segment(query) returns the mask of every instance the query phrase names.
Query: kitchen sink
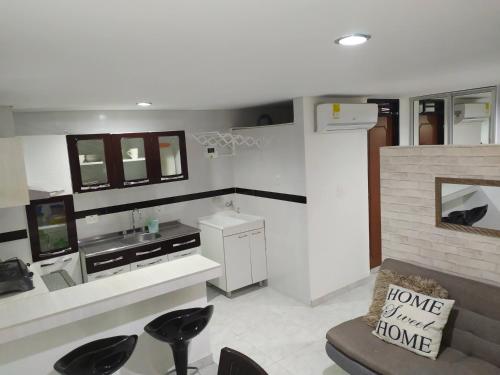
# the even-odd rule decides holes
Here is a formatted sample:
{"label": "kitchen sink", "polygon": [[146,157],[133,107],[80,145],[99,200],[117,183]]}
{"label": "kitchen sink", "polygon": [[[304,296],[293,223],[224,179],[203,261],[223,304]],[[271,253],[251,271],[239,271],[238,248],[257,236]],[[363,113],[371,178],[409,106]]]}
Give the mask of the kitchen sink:
{"label": "kitchen sink", "polygon": [[256,216],[246,214],[242,214],[234,211],[223,211],[212,215],[205,217],[199,219],[199,223],[213,227],[223,231],[223,235],[227,236],[264,227],[264,222],[263,218]]}
{"label": "kitchen sink", "polygon": [[141,232],[142,233],[137,233],[125,235],[121,241],[127,244],[144,243],[145,243],[157,240],[158,239],[162,237],[159,233],[155,233]]}

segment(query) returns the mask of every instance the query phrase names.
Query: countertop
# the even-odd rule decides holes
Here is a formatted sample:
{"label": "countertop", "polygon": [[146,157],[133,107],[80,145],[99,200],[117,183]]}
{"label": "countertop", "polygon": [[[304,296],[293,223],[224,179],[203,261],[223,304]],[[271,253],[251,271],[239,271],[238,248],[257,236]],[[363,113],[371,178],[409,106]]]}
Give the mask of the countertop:
{"label": "countertop", "polygon": [[84,239],[79,244],[79,249],[86,257],[90,257],[105,253],[123,250],[149,244],[157,243],[176,238],[201,232],[198,228],[192,227],[176,221],[175,222],[161,223],[159,229],[159,233],[161,237],[147,242],[135,244],[127,244],[122,241],[123,235],[116,233],[94,238],[96,239]]}
{"label": "countertop", "polygon": [[200,255],[192,256],[175,260],[107,278],[55,291],[12,300],[7,298],[1,305],[0,312],[0,344],[31,335],[122,307],[210,280],[221,275],[221,265]]}

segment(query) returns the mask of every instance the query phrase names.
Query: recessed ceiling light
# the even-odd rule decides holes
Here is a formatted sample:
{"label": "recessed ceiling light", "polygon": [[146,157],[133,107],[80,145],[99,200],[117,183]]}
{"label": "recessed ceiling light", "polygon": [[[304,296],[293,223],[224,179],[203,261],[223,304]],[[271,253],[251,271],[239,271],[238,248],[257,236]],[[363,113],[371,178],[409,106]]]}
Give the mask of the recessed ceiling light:
{"label": "recessed ceiling light", "polygon": [[338,44],[345,46],[354,46],[362,44],[368,41],[371,37],[370,35],[366,34],[362,34],[356,33],[358,34],[352,34],[344,36],[335,40],[335,43]]}
{"label": "recessed ceiling light", "polygon": [[144,107],[148,107],[152,105],[152,103],[150,102],[139,102],[138,101],[137,106]]}

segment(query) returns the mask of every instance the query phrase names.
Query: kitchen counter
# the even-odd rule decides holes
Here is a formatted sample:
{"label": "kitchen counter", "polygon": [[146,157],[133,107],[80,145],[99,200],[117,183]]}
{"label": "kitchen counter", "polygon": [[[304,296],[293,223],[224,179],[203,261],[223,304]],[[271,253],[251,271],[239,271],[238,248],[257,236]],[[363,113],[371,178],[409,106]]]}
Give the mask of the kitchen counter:
{"label": "kitchen counter", "polygon": [[195,255],[188,257],[115,276],[110,278],[95,281],[56,291],[43,293],[22,298],[6,299],[2,301],[0,312],[0,344],[2,344],[48,330],[134,304],[185,288],[196,285],[204,285],[206,281],[221,275],[221,269],[219,264],[200,255]]}
{"label": "kitchen counter", "polygon": [[162,242],[184,236],[195,234],[200,232],[199,228],[192,227],[176,221],[160,224],[159,231],[160,237],[140,243],[126,243],[123,239],[123,234],[119,233],[115,233],[111,234],[83,240],[79,243],[79,249],[86,257],[90,257],[112,252],[124,250],[144,245]]}

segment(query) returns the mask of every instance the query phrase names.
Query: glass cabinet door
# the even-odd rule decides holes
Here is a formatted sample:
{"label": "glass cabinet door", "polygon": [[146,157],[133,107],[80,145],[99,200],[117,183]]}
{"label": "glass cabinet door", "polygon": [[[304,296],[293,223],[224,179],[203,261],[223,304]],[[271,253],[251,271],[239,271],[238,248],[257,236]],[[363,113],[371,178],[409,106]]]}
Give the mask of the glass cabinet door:
{"label": "glass cabinet door", "polygon": [[74,219],[73,201],[71,195],[63,196],[33,201],[27,208],[27,212],[29,228],[33,259],[37,261],[77,251],[76,238],[76,229]]}
{"label": "glass cabinet door", "polygon": [[125,134],[123,135],[114,135],[115,139],[115,144],[119,152],[117,152],[119,159],[120,183],[124,186],[131,186],[150,183],[149,169],[150,157],[149,143],[150,139],[148,134]]}
{"label": "glass cabinet door", "polygon": [[156,165],[155,169],[159,177],[160,182],[165,182],[186,179],[188,178],[185,138],[184,132],[180,131],[172,131],[174,132],[153,133],[153,141],[156,152]]}
{"label": "glass cabinet door", "polygon": [[98,190],[107,189],[112,187],[111,174],[111,162],[110,149],[111,145],[109,135],[82,135],[80,136],[68,136],[68,148],[70,156],[70,164],[72,175],[74,191],[79,192],[93,191]]}

